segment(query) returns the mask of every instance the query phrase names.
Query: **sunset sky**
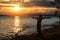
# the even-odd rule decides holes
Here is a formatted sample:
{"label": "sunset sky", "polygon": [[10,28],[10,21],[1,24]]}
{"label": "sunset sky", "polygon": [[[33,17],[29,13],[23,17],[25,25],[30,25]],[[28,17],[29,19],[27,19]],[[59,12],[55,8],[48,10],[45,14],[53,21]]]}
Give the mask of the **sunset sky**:
{"label": "sunset sky", "polygon": [[11,1],[9,0],[0,0],[1,1]]}
{"label": "sunset sky", "polygon": [[[12,9],[11,7],[9,8],[9,7],[1,7],[1,9],[0,9],[0,14],[3,14],[4,15],[6,14],[6,15],[24,15],[27,14],[28,15],[33,13],[34,15],[35,13],[44,13],[45,14],[46,12],[48,12],[47,10],[49,9],[50,11],[49,12],[52,10],[52,11],[57,10],[55,8],[51,8],[51,10],[50,10],[50,7],[47,8],[47,7],[42,7],[42,8],[41,7],[27,7],[27,8],[24,7],[24,8],[23,7],[20,7],[20,5],[18,6],[15,5],[15,6],[11,4],[2,4],[0,3],[0,5],[2,5],[2,6],[10,6],[10,5],[14,6]],[[24,0],[24,2],[28,2],[32,0]],[[0,1],[6,1],[6,2],[11,0],[0,0]],[[14,1],[18,1],[18,0],[14,0]],[[36,0],[34,0],[35,2]],[[7,11],[7,10],[9,10]],[[3,11],[4,11],[4,12]],[[31,13],[32,12],[32,13]]]}
{"label": "sunset sky", "polygon": [[[26,2],[33,1],[33,0],[24,0],[24,2]],[[9,0],[0,0],[1,1],[11,1]],[[44,0],[46,1],[53,1],[55,0]],[[37,0],[38,1],[45,1],[43,0]],[[17,1],[19,0],[14,0]],[[36,0],[34,0],[35,2]],[[20,1],[21,1],[22,0],[20,0]]]}
{"label": "sunset sky", "polygon": [[[24,0],[24,2],[28,2],[32,0]],[[0,1],[10,1],[10,0],[0,0]],[[19,0],[15,0],[15,1],[19,1]],[[22,0],[20,0],[21,2]],[[13,1],[14,1],[14,0]]]}

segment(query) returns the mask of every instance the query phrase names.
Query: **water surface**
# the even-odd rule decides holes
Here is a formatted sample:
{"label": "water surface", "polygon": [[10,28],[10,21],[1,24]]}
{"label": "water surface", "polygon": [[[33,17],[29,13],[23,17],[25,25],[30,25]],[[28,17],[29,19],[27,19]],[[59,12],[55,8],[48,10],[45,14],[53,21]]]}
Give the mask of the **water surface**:
{"label": "water surface", "polygon": [[[36,29],[37,23],[37,19],[33,19],[32,17],[25,17],[13,16],[0,16],[0,35],[6,35],[4,36],[15,35],[17,33],[20,35],[29,35],[36,32],[38,30]],[[49,19],[43,19],[41,24],[42,26],[42,30],[46,29],[47,28],[52,28],[54,26],[47,26],[47,27],[43,25],[48,25],[55,24],[59,22],[59,18],[57,17],[52,17]]]}

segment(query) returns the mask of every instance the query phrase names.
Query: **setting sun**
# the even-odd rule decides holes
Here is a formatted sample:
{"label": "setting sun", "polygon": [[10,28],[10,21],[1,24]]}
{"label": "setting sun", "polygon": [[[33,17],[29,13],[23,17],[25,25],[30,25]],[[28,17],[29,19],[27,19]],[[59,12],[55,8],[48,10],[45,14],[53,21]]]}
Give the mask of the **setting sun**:
{"label": "setting sun", "polygon": [[16,11],[22,10],[24,9],[20,6],[22,5],[16,4],[10,4],[14,6],[12,7],[6,8],[8,9],[15,12]]}
{"label": "setting sun", "polygon": [[15,7],[14,10],[19,11],[17,10],[21,10],[23,9],[19,7]]}
{"label": "setting sun", "polygon": [[21,10],[23,9],[19,6],[21,5],[15,4],[14,3],[14,8],[11,8],[15,11]]}

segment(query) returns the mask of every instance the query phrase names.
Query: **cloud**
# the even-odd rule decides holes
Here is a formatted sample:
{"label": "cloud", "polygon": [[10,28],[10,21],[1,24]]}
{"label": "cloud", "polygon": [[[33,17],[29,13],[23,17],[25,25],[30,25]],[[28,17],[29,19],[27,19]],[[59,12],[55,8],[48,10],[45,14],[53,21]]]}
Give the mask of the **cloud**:
{"label": "cloud", "polygon": [[11,1],[9,0],[0,0],[0,2],[3,1]]}

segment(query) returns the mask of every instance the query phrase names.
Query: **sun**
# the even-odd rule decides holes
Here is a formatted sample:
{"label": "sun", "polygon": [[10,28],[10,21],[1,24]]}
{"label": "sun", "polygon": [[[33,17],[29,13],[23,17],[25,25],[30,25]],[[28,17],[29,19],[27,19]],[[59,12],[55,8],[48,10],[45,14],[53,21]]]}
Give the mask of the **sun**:
{"label": "sun", "polygon": [[14,6],[16,7],[12,8],[16,11],[21,10],[23,9],[20,7],[20,5],[15,4]]}
{"label": "sun", "polygon": [[23,9],[23,8],[19,6],[21,5],[16,4],[11,4],[13,7],[8,8],[8,9],[16,11],[19,11]]}
{"label": "sun", "polygon": [[17,10],[22,10],[22,8],[18,7],[14,7],[14,10],[19,11]]}

